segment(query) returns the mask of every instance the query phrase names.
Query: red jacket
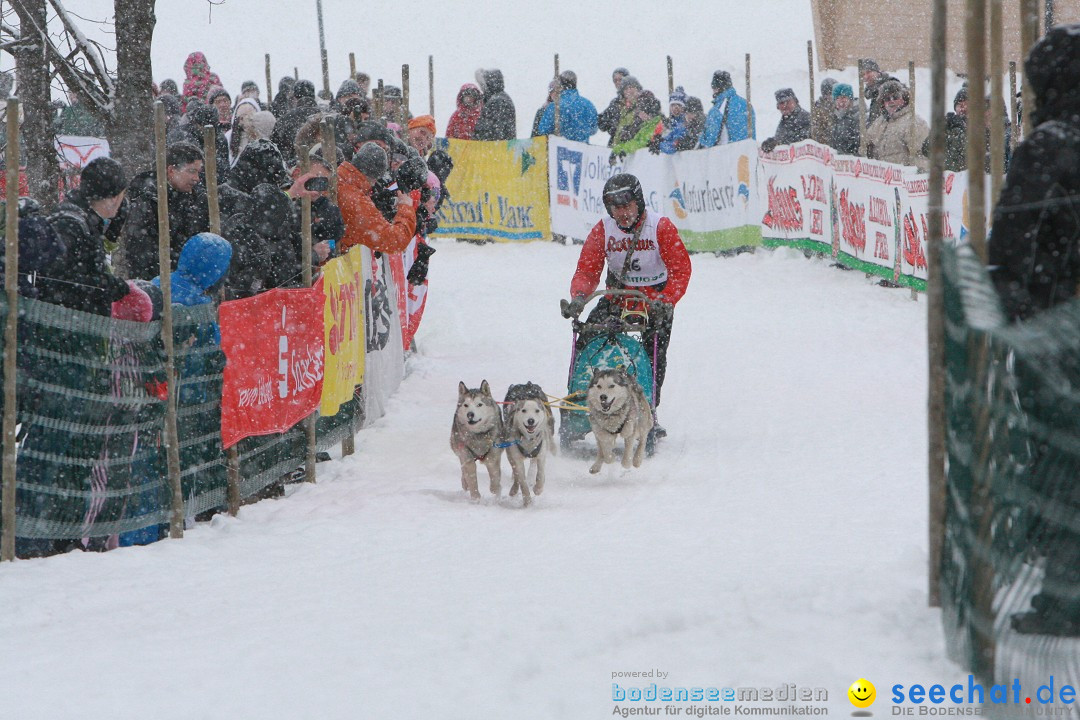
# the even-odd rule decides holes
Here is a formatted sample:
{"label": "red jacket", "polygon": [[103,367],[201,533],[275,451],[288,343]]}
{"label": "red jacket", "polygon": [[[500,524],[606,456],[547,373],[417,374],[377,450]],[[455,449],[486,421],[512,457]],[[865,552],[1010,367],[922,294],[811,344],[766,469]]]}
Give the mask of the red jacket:
{"label": "red jacket", "polygon": [[[654,287],[638,287],[648,298],[675,305],[686,292],[692,270],[690,257],[676,228],[667,217],[662,217],[657,224],[657,240],[662,261],[667,269],[668,277],[662,291]],[[571,282],[570,297],[584,297],[597,289],[607,261],[604,224],[601,220],[592,229],[583,246],[575,273]]]}
{"label": "red jacket", "polygon": [[356,245],[364,245],[380,252],[404,252],[416,231],[416,206],[399,205],[392,223],[386,221],[371,199],[372,186],[368,178],[349,162],[338,166],[338,202],[345,225],[345,234],[338,244],[342,251]]}
{"label": "red jacket", "polygon": [[445,137],[468,140],[472,139],[475,127],[482,111],[482,102],[477,102],[471,107],[465,106],[462,100],[464,93],[470,88],[480,93],[479,87],[471,83],[467,83],[461,87],[457,96],[457,108],[450,118]]}

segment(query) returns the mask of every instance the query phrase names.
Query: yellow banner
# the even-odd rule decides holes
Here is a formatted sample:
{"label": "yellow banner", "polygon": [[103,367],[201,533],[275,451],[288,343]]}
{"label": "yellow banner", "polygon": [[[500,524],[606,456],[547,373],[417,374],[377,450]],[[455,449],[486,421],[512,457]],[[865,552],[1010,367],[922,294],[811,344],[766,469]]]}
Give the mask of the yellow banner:
{"label": "yellow banner", "polygon": [[325,322],[325,361],[324,380],[320,411],[323,416],[336,415],[342,403],[352,399],[355,387],[363,382],[365,358],[364,288],[362,274],[362,247],[354,246],[346,255],[332,260],[324,266],[322,279],[325,298],[324,314]]}
{"label": "yellow banner", "polygon": [[547,136],[528,139],[505,141],[470,141],[450,139],[443,148],[452,156],[454,168],[446,183],[451,197],[440,207],[438,235],[455,237],[509,241],[550,239],[550,214],[548,192],[548,163]]}

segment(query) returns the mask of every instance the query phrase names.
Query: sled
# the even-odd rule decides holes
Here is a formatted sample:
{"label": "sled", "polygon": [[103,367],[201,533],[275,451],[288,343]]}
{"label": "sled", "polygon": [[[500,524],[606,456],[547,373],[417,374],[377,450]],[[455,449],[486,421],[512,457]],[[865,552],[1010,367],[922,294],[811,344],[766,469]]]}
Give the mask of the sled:
{"label": "sled", "polygon": [[[655,368],[656,346],[646,350],[641,337],[648,324],[647,297],[641,291],[630,289],[605,289],[596,291],[586,297],[586,304],[601,296],[626,296],[640,301],[639,308],[623,311],[621,318],[612,318],[603,323],[590,323],[569,315],[568,301],[561,301],[564,316],[571,320],[573,331],[571,358],[567,387],[566,406],[560,408],[559,440],[562,450],[570,450],[575,442],[584,438],[591,430],[586,403],[587,391],[595,369],[625,368],[628,374],[635,378],[649,399],[654,421],[656,417]],[[655,428],[649,432],[646,445],[646,454],[651,457],[656,447]],[[579,352],[577,348],[579,336],[583,333],[595,334]]]}

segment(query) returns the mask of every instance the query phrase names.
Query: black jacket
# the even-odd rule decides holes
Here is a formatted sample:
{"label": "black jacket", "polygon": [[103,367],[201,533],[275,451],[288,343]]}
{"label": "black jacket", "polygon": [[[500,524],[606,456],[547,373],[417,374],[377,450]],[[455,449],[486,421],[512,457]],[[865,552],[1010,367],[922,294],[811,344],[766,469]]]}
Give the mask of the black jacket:
{"label": "black jacket", "polygon": [[510,140],[516,138],[516,110],[513,102],[504,89],[504,81],[501,70],[485,70],[482,75],[484,105],[474,130],[473,140]]}
{"label": "black jacket", "polygon": [[991,277],[1008,316],[1019,320],[1075,297],[1080,273],[1080,85],[1075,81],[1080,73],[1080,36],[1073,36],[1064,25],[1055,29],[1032,51],[1025,68],[1036,97],[1035,131],[1015,150],[995,212],[988,250]]}
{"label": "black jacket", "polygon": [[785,116],[782,116],[774,136],[762,142],[762,148],[769,152],[775,147],[781,145],[788,145],[810,139],[811,121],[810,113],[798,105],[794,111]]}
{"label": "black jacket", "polygon": [[844,112],[833,111],[833,120],[831,128],[831,137],[829,145],[841,155],[859,155],[860,141],[859,120],[857,107],[853,106]]}
{"label": "black jacket", "polygon": [[[128,187],[129,214],[121,234],[124,262],[127,278],[151,280],[159,275],[158,246],[158,211],[156,177],[154,171],[146,171],[134,177]],[[183,245],[192,235],[209,230],[209,215],[205,190],[200,184],[190,193],[180,193],[169,186],[167,194],[169,212],[171,267],[175,271]]]}
{"label": "black jacket", "polygon": [[255,139],[246,145],[231,169],[229,184],[235,189],[247,194],[251,193],[258,184],[267,183],[281,187],[291,183],[280,149],[272,141],[264,139]]}
{"label": "black jacket", "polygon": [[286,164],[291,166],[297,163],[296,152],[294,145],[297,134],[310,117],[320,112],[318,105],[313,97],[304,96],[297,100],[297,106],[278,121],[270,138],[279,150]]}
{"label": "black jacket", "polygon": [[107,265],[104,247],[104,234],[106,222],[94,212],[80,192],[76,190],[70,194],[49,218],[59,238],[66,248],[66,253],[39,275],[37,280],[38,296],[43,301],[73,309],[105,316],[111,315],[111,304],[129,293],[128,283],[112,275]]}
{"label": "black jacket", "polygon": [[620,95],[617,94],[612,100],[604,111],[598,115],[598,129],[603,132],[609,133],[608,148],[613,145],[616,129],[625,107]]}

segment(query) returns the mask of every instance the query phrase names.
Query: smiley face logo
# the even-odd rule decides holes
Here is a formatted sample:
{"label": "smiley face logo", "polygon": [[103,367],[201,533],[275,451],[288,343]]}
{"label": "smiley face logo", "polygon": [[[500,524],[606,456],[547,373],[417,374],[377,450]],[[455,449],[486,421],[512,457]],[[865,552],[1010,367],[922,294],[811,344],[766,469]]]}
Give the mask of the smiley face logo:
{"label": "smiley face logo", "polygon": [[848,687],[848,696],[851,703],[858,708],[866,708],[873,704],[876,698],[876,690],[873,684],[865,679],[861,678]]}

